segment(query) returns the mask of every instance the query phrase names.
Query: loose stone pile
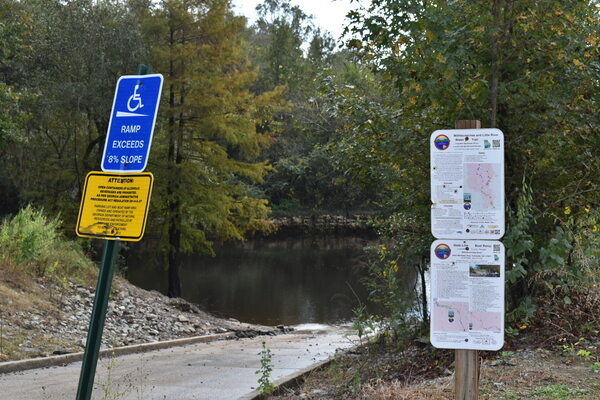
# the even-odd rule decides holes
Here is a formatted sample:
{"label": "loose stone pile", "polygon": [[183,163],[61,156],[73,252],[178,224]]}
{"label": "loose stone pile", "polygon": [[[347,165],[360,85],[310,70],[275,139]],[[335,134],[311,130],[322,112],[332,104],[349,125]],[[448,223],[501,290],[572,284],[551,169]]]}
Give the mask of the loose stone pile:
{"label": "loose stone pile", "polygon": [[[220,319],[200,310],[197,306],[182,299],[171,299],[155,291],[147,291],[134,286],[119,278],[110,297],[102,341],[102,347],[107,348],[187,337],[229,332],[234,332],[239,337],[248,337],[258,335],[272,335],[288,330],[282,326],[276,328],[242,323],[233,319]],[[23,358],[82,351],[85,346],[90,316],[94,298],[94,289],[70,283],[67,288],[59,288],[55,285],[39,283],[40,287],[47,290],[56,306],[44,311],[21,311],[3,314],[4,334],[7,338],[20,336],[24,339],[20,345],[22,355],[10,358]]]}

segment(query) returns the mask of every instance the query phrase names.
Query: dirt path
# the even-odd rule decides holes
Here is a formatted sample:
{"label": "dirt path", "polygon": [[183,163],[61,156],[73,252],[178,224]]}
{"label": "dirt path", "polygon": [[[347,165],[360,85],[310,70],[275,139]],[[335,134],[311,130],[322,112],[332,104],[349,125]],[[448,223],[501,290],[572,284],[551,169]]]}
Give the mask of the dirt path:
{"label": "dirt path", "polygon": [[[480,400],[518,400],[525,399],[548,400],[593,400],[600,399],[600,374],[593,372],[590,363],[582,359],[570,363],[570,358],[559,356],[546,350],[525,350],[494,360],[487,360],[481,369]],[[419,400],[423,399],[440,400],[453,400],[453,376],[449,376],[408,386],[397,385],[379,386],[371,385],[366,387],[359,398],[370,399],[384,399],[386,393],[394,393],[395,399],[404,399]]]}
{"label": "dirt path", "polygon": [[[549,351],[544,349],[529,349],[500,353],[496,357],[485,360],[481,369],[480,400],[595,400],[600,399],[600,365],[591,360],[576,354]],[[334,364],[325,370],[311,374],[303,385],[292,392],[271,399],[299,399],[324,400],[343,398],[347,399],[376,400],[453,400],[453,376],[449,370],[445,368],[446,376],[423,381],[416,376],[408,382],[401,383],[399,380],[377,379],[364,383],[354,391],[343,391],[340,386],[352,387],[352,376],[343,373],[345,366],[341,360],[339,365]]]}

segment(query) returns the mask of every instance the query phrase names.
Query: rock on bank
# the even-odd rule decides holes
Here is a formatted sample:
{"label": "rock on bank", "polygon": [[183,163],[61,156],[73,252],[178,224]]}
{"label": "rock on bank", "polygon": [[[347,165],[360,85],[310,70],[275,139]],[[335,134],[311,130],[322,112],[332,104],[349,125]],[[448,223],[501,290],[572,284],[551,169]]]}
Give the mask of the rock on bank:
{"label": "rock on bank", "polygon": [[[68,282],[62,287],[37,279],[20,288],[0,281],[0,291],[8,292],[0,309],[0,361],[14,360],[83,351],[85,345],[95,289]],[[155,291],[149,291],[139,288],[120,278],[115,278],[113,289],[109,302],[101,347],[107,348],[218,333],[233,332],[240,338],[258,335],[273,335],[285,329],[244,323],[231,319],[220,319],[201,310],[196,306],[182,299],[171,299]]]}

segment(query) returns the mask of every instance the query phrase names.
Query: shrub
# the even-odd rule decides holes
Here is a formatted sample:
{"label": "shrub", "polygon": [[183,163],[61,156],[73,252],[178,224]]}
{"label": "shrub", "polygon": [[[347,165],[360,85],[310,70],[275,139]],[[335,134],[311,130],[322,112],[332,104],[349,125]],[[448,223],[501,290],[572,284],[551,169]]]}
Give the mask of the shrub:
{"label": "shrub", "polygon": [[94,266],[77,242],[69,241],[62,237],[59,230],[61,222],[58,217],[48,218],[42,210],[37,210],[28,205],[12,218],[5,218],[0,227],[0,259],[4,260],[3,264],[12,265],[16,268],[36,277],[47,277],[58,280],[65,278],[73,279],[77,281],[87,281],[94,272]]}

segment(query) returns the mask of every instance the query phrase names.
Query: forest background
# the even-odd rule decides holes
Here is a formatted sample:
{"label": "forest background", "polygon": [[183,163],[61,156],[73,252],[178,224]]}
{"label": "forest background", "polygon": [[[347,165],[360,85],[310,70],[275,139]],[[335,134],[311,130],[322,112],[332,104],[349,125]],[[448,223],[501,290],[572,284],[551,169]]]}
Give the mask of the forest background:
{"label": "forest background", "polygon": [[[427,323],[427,305],[414,294],[407,296],[397,278],[398,268],[416,268],[423,278],[429,262],[429,136],[434,130],[452,128],[457,119],[480,119],[483,127],[496,127],[504,131],[506,143],[507,265],[507,330],[515,334],[543,310],[546,315],[580,317],[579,322],[557,321],[573,332],[598,332],[599,279],[599,159],[600,11],[597,1],[505,0],[446,1],[380,0],[358,3],[348,15],[345,43],[340,44],[314,26],[310,17],[286,0],[265,0],[254,25],[234,13],[228,0],[29,0],[0,0],[0,214],[10,217],[29,204],[61,219],[64,235],[72,236],[85,175],[99,167],[116,80],[120,75],[135,74],[139,63],[149,64],[166,78],[148,168],[156,177],[147,235],[159,242],[170,277],[169,295],[181,296],[179,273],[182,253],[193,251],[213,252],[212,244],[274,229],[268,216],[369,213],[379,234],[380,245],[372,249],[370,290],[386,311],[385,321],[393,332]],[[31,236],[9,238],[26,246]],[[91,249],[90,241],[78,240],[84,248]]]}

